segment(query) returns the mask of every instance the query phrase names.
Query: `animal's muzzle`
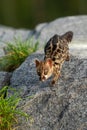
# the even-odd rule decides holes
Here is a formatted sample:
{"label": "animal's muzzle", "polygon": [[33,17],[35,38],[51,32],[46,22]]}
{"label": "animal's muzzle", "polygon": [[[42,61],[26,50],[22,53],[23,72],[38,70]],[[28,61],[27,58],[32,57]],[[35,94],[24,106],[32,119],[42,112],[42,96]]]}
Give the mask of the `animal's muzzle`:
{"label": "animal's muzzle", "polygon": [[43,76],[38,79],[41,81],[43,81],[47,79],[45,78],[47,77]]}

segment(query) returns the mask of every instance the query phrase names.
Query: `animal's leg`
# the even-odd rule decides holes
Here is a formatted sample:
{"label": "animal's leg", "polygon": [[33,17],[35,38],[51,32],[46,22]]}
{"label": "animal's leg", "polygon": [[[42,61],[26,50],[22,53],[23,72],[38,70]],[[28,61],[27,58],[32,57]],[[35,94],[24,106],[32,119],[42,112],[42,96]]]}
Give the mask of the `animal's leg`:
{"label": "animal's leg", "polygon": [[54,76],[52,81],[51,82],[52,85],[54,85],[60,76],[60,71],[59,71],[55,73],[54,72]]}

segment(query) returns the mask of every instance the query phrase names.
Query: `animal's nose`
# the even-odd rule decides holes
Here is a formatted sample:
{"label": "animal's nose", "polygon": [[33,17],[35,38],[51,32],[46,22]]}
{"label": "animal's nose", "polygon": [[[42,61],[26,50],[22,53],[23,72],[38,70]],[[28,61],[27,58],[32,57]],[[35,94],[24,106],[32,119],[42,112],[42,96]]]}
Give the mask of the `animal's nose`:
{"label": "animal's nose", "polygon": [[46,80],[45,76],[41,76],[40,79],[42,81]]}

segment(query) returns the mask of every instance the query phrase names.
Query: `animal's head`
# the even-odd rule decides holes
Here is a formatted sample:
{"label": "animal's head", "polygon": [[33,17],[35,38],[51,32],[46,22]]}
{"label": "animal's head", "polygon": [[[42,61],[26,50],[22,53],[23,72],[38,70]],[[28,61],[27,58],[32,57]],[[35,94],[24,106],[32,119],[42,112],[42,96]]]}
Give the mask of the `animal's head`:
{"label": "animal's head", "polygon": [[39,61],[37,58],[35,61],[36,66],[36,70],[40,80],[43,81],[44,81],[50,77],[52,75],[53,71],[53,63],[51,59],[46,59],[45,61],[43,60],[44,61]]}

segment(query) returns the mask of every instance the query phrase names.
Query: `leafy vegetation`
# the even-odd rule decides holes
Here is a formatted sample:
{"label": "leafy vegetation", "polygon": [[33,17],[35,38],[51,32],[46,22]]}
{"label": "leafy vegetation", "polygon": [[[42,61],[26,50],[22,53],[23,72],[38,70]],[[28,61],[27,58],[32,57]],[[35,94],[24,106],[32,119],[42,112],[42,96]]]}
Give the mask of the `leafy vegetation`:
{"label": "leafy vegetation", "polygon": [[20,66],[23,61],[24,63],[24,61],[30,54],[34,52],[38,49],[38,44],[40,43],[36,42],[34,45],[31,39],[26,41],[22,41],[19,39],[15,39],[14,44],[12,43],[14,42],[11,42],[7,43],[7,47],[5,48],[4,49],[6,55],[0,58],[0,70],[11,71],[15,70],[16,68]]}
{"label": "leafy vegetation", "polygon": [[18,109],[17,108],[18,105],[20,100],[22,100],[18,97],[17,93],[16,93],[9,97],[8,96],[5,98],[4,99],[4,94],[8,92],[7,91],[8,87],[6,85],[4,88],[0,90],[0,130],[13,130],[13,125],[17,124],[18,122],[18,117],[21,117],[22,116],[26,118],[27,119],[28,119],[28,115],[20,110]]}

